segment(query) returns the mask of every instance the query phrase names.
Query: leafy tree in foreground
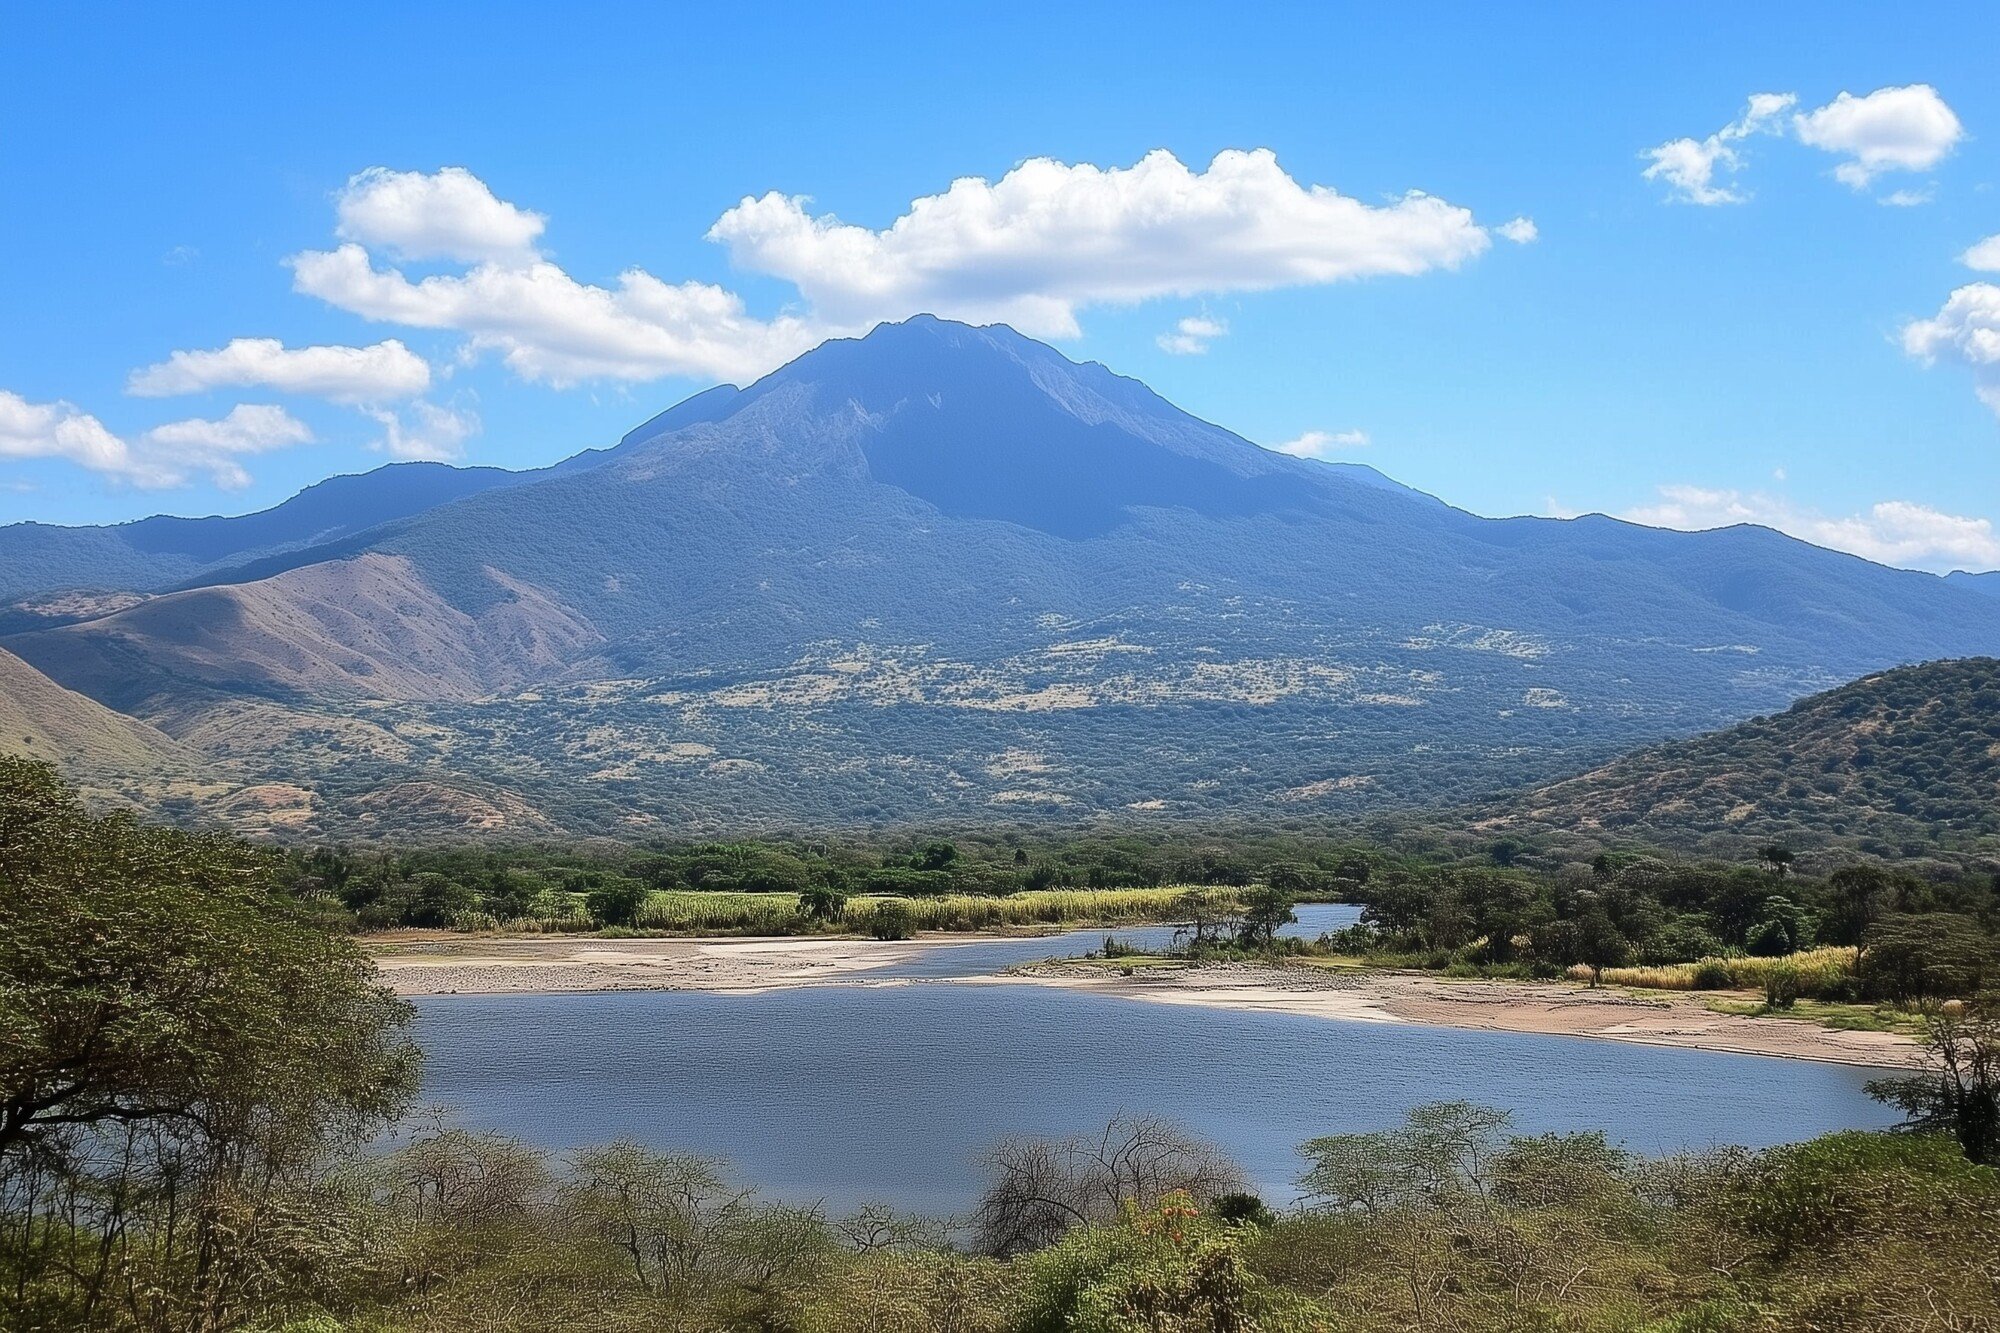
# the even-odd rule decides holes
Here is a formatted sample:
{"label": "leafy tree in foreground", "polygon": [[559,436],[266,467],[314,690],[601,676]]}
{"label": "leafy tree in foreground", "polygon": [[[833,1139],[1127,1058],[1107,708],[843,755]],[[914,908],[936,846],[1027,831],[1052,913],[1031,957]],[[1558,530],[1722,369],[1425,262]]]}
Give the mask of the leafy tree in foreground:
{"label": "leafy tree in foreground", "polygon": [[418,1054],[401,1033],[409,1009],[380,986],[368,958],[274,888],[279,859],[230,838],[146,826],[125,815],[93,819],[47,766],[0,757],[0,1210],[18,1224],[0,1228],[1,1302],[33,1303],[47,1327],[82,1326],[86,1312],[119,1301],[132,1325],[202,1331],[230,1326],[264,1280],[263,1232],[299,1206],[287,1191],[330,1150],[364,1142],[404,1109],[413,1090]]}

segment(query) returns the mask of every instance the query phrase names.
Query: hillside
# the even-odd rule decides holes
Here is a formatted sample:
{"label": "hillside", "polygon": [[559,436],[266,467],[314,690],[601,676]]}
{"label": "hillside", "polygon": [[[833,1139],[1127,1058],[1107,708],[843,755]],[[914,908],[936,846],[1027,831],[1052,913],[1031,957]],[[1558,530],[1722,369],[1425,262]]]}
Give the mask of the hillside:
{"label": "hillside", "polygon": [[83,773],[142,777],[166,767],[190,765],[194,756],[153,727],[114,711],[89,698],[55,684],[14,655],[0,649],[0,751],[60,763]]}
{"label": "hillside", "polygon": [[2000,571],[1981,573],[1973,573],[1962,571],[1956,571],[1946,576],[1947,583],[1964,589],[1990,596],[2000,597]]}
{"label": "hillside", "polygon": [[1492,811],[1485,827],[1497,830],[1560,830],[1661,845],[1712,849],[1777,842],[1799,852],[1837,844],[1883,855],[1920,854],[1935,847],[2000,854],[2000,660],[1977,658],[1897,668],[1812,697],[1775,716],[1761,717],[1699,738],[1648,748],[1578,777],[1543,787]]}
{"label": "hillside", "polygon": [[0,527],[0,596],[13,604],[0,609],[0,629],[19,631],[78,619],[74,605],[50,594],[74,590],[155,592],[218,569],[334,541],[487,489],[516,484],[534,475],[493,468],[456,468],[435,462],[393,463],[363,474],[332,477],[269,509],[241,516],[192,518],[157,516],[108,527],[63,527],[29,522]]}
{"label": "hillside", "polygon": [[[1639,742],[1719,727],[1867,672],[1917,659],[2000,652],[2000,600],[1748,527],[1680,534],[1609,520],[1479,519],[1360,467],[1290,459],[1180,411],[1140,383],[1013,333],[920,317],[818,348],[751,386],[702,393],[631,432],[619,446],[339,538],[203,575],[198,586],[0,642],[63,684],[244,763],[249,780],[310,788],[316,827],[335,833],[433,827],[420,809],[474,807],[574,831],[610,834],[1037,816],[1293,819],[1451,801],[1576,770]],[[408,782],[441,794],[421,807],[379,798]]]}

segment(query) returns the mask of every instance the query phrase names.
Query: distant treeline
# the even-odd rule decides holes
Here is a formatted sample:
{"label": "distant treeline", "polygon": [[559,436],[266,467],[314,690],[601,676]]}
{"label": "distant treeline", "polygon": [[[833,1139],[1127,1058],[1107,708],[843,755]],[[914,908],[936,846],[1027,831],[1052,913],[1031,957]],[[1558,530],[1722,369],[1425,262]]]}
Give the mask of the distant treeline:
{"label": "distant treeline", "polygon": [[[1627,852],[1559,865],[1529,846],[1505,840],[1466,850],[1439,841],[1422,850],[1270,833],[1184,839],[1096,836],[1039,839],[1012,833],[877,844],[810,840],[617,847],[429,848],[359,851],[323,848],[286,855],[293,894],[342,912],[359,928],[587,930],[608,928],[765,933],[871,928],[885,902],[908,901],[907,930],[1083,920],[1181,920],[1208,914],[1225,927],[1244,901],[1335,899],[1364,905],[1363,922],[1325,943],[1343,952],[1392,956],[1413,965],[1552,975],[1573,967],[1665,966],[1740,956],[1783,958],[1818,948],[1862,948],[1863,962],[1901,975],[1864,984],[1851,960],[1797,973],[1798,993],[1825,1000],[1972,993],[1983,979],[2000,920],[1995,874],[1946,862],[1883,864],[1840,852],[1807,857],[1776,844],[1739,863]],[[1743,985],[1736,974],[1671,984]],[[1206,900],[1164,890],[1171,888],[1214,889]]]}

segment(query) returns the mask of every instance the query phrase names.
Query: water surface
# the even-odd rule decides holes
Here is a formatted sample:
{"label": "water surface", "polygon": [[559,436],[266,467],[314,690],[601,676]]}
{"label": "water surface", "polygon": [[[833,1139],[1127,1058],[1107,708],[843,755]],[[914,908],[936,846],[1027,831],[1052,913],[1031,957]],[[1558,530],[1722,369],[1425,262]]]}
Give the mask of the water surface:
{"label": "water surface", "polygon": [[978,1156],[1002,1135],[1067,1133],[1099,1127],[1116,1112],[1164,1113],[1226,1146],[1270,1199],[1285,1199],[1301,1166],[1294,1147],[1314,1134],[1388,1127],[1419,1102],[1463,1098],[1509,1109],[1522,1132],[1597,1129],[1646,1154],[1724,1143],[1760,1146],[1893,1121],[1861,1088],[1870,1071],[1798,1061],[1640,1046],[1600,1040],[1332,1021],[1311,1017],[1168,1005],[1027,985],[915,981],[906,984],[825,986],[740,995],[691,992],[426,997],[417,1001],[429,1100],[453,1107],[463,1122],[561,1149],[623,1136],[729,1158],[743,1177],[781,1196],[847,1206],[872,1198],[939,1213],[963,1211],[978,1193]]}

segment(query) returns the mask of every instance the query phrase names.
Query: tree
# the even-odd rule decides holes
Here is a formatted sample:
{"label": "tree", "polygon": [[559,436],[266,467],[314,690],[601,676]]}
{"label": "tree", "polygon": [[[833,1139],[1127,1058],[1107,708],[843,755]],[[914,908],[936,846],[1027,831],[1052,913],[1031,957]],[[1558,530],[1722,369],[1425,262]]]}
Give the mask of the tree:
{"label": "tree", "polygon": [[1001,1143],[986,1159],[990,1181],[972,1217],[980,1249],[1002,1258],[1050,1245],[1073,1227],[1112,1223],[1126,1206],[1152,1210],[1173,1194],[1183,1194],[1200,1207],[1245,1188],[1240,1170],[1215,1146],[1156,1116],[1119,1116],[1100,1133],[1057,1140],[1015,1139]]}
{"label": "tree", "polygon": [[1246,945],[1253,948],[1270,948],[1274,946],[1278,931],[1284,926],[1296,922],[1295,900],[1292,894],[1272,884],[1251,887],[1244,893],[1242,901],[1241,936]]}
{"label": "tree", "polygon": [[825,922],[837,921],[844,914],[848,895],[827,884],[821,883],[809,887],[799,895],[799,913],[810,920]]}
{"label": "tree", "polygon": [[1906,1114],[1909,1128],[1951,1133],[1971,1161],[1984,1165],[2000,1164],[2000,997],[1989,993],[1961,1006],[1927,1005],[1924,1014],[1924,1066],[1918,1075],[1870,1082],[1868,1089],[1872,1096],[1899,1106]]}
{"label": "tree", "polygon": [[[1537,894],[1535,886],[1512,875],[1474,871],[1461,877],[1457,895],[1469,918],[1469,930],[1473,938],[1485,938],[1485,955],[1490,962],[1505,964],[1513,958],[1515,936],[1528,927],[1536,906]],[[1452,947],[1439,941],[1439,947]]]}
{"label": "tree", "polygon": [[734,1232],[748,1220],[754,1192],[726,1181],[720,1163],[701,1157],[654,1152],[627,1138],[578,1153],[560,1204],[581,1228],[623,1253],[640,1288],[662,1295],[671,1295],[730,1277]]}
{"label": "tree", "polygon": [[1600,986],[1604,969],[1621,966],[1629,960],[1631,949],[1629,941],[1601,908],[1592,908],[1576,920],[1577,960],[1591,969],[1591,986]]}
{"label": "tree", "polygon": [[1892,895],[1890,879],[1880,868],[1870,865],[1853,865],[1836,870],[1827,880],[1826,893],[1827,909],[1823,916],[1819,933],[1828,944],[1857,945],[1867,930],[1886,912]]}
{"label": "tree", "polygon": [[901,899],[891,898],[876,903],[868,917],[868,931],[873,938],[883,941],[894,941],[910,939],[916,934],[916,920],[914,911],[909,903]]}
{"label": "tree", "polygon": [[959,860],[959,853],[955,845],[947,841],[939,841],[927,844],[917,850],[910,859],[911,868],[921,871],[943,871],[953,866]]}
{"label": "tree", "polygon": [[419,1056],[403,1032],[411,1009],[380,985],[371,961],[349,939],[327,933],[314,913],[285,895],[283,858],[228,837],[145,826],[127,815],[91,818],[48,766],[0,756],[0,1200],[35,1217],[34,1225],[0,1229],[11,1296],[39,1303],[45,1327],[81,1325],[74,1310],[144,1289],[149,1324],[207,1331],[239,1322],[264,1261],[251,1239],[282,1210],[291,1187],[331,1152],[364,1143],[409,1105]]}
{"label": "tree", "polygon": [[1781,845],[1773,844],[1759,848],[1758,855],[1760,862],[1768,868],[1775,878],[1783,879],[1790,873],[1795,860],[1795,854]]}
{"label": "tree", "polygon": [[1994,943],[1971,918],[1949,913],[1889,915],[1866,930],[1855,970],[1865,992],[1872,997],[1905,1003],[1926,999],[1973,995],[1984,986],[1994,961]]}
{"label": "tree", "polygon": [[630,927],[636,924],[639,911],[645,900],[648,891],[642,883],[633,880],[617,879],[591,890],[586,896],[586,906],[593,919],[602,926]]}
{"label": "tree", "polygon": [[1814,925],[1810,917],[1785,895],[1777,894],[1765,899],[1758,923],[1745,936],[1745,948],[1754,955],[1766,957],[1781,957],[1796,953],[1809,946],[1813,940]]}
{"label": "tree", "polygon": [[1183,930],[1187,937],[1187,948],[1192,953],[1199,953],[1233,931],[1239,906],[1234,898],[1208,889],[1196,888],[1181,894],[1176,901],[1176,911],[1189,922]]}

